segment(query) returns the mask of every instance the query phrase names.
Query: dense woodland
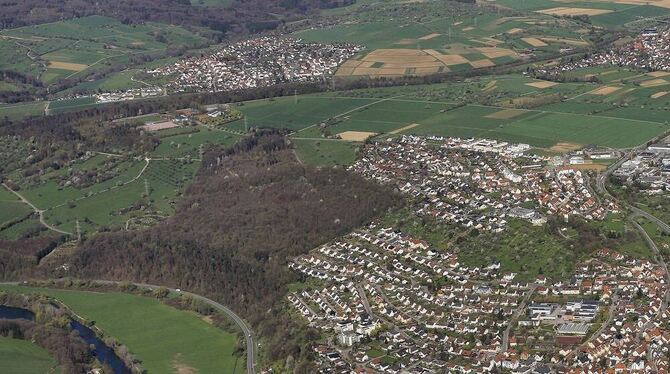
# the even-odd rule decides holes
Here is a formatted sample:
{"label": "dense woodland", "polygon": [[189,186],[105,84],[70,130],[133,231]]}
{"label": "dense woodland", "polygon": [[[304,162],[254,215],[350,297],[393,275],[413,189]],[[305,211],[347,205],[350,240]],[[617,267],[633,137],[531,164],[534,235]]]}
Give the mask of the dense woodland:
{"label": "dense woodland", "polygon": [[91,237],[83,243],[72,261],[74,276],[97,279],[129,280],[174,286],[205,294],[223,302],[248,319],[268,342],[267,352],[271,360],[293,356],[298,362],[305,361],[308,353],[303,349],[310,334],[279,311],[288,284],[297,280],[286,265],[288,260],[360,225],[397,203],[399,197],[386,189],[340,169],[315,169],[299,165],[283,134],[272,132],[258,135],[241,142],[233,150],[215,149],[208,152],[195,181],[185,194],[175,216],[153,228],[141,231],[103,233]]}

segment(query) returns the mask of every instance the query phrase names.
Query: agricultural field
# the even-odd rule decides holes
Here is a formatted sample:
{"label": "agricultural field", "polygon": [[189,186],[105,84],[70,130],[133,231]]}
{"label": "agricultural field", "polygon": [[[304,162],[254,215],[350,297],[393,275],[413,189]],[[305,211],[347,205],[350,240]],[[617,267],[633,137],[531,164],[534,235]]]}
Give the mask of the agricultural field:
{"label": "agricultural field", "polygon": [[78,110],[82,110],[96,105],[95,99],[92,97],[84,97],[80,98],[51,101],[49,104],[48,110],[49,114],[57,114],[69,111]]}
{"label": "agricultural field", "polygon": [[50,373],[56,373],[60,372],[57,364],[54,358],[45,350],[29,341],[4,337],[0,337],[0,372],[4,373],[21,374]]}
{"label": "agricultural field", "polygon": [[[293,136],[301,139],[348,136],[352,132],[380,134],[409,134],[466,137],[483,137],[530,144],[535,147],[549,149],[559,143],[569,143],[578,147],[593,144],[602,146],[628,148],[641,144],[669,129],[665,122],[668,97],[650,98],[659,88],[635,88],[640,92],[628,91],[631,87],[614,90],[608,85],[573,83],[555,83],[520,77],[506,76],[487,78],[461,84],[360,90],[351,92],[300,96],[296,98],[255,101],[238,107],[247,117],[248,126],[289,128],[295,132]],[[610,103],[595,103],[619,91],[631,99],[630,105],[615,106]],[[543,99],[554,95],[560,95],[561,100],[529,109],[515,105]],[[239,121],[228,125],[233,129],[241,130]],[[525,101],[517,102],[517,97],[524,97]]]}
{"label": "agricultural field", "polygon": [[[534,48],[532,55],[540,56],[557,52],[562,48],[583,48],[591,45],[591,41],[598,33],[579,21],[566,18],[559,19],[550,15],[534,12],[521,16],[517,13],[497,8],[482,6],[478,8],[460,7],[438,3],[402,4],[392,2],[368,4],[366,8],[352,6],[350,11],[340,10],[331,25],[296,32],[295,36],[312,42],[331,42],[344,41],[363,45],[366,49],[344,64],[337,72],[338,77],[360,76],[387,77],[410,75],[422,75],[491,67],[520,60],[527,54],[529,48]],[[537,43],[528,43],[530,39],[537,40]]]}
{"label": "agricultural field", "polygon": [[244,359],[233,355],[237,337],[212,325],[195,313],[176,309],[162,303],[157,299],[120,293],[108,293],[62,290],[16,286],[1,286],[0,288],[16,292],[45,294],[57,298],[86,320],[95,321],[95,325],[105,333],[128,347],[142,362],[142,366],[149,373],[176,373],[193,372],[212,373],[216,372],[235,373],[244,373]]}
{"label": "agricultural field", "polygon": [[0,118],[6,117],[10,119],[19,119],[30,116],[38,116],[44,114],[44,112],[47,102],[38,101],[40,102],[32,102],[12,104],[0,104]]}
{"label": "agricultural field", "polygon": [[[0,41],[3,45],[4,57],[0,58],[0,68],[24,71],[40,77],[45,83],[51,83],[62,79],[76,76],[83,71],[94,71],[114,64],[127,62],[130,55],[137,54],[149,54],[166,50],[168,44],[175,46],[204,46],[208,44],[206,39],[177,26],[154,23],[147,23],[143,25],[125,25],[115,19],[99,16],[91,16],[75,19],[0,31]],[[28,51],[36,61],[26,61]]]}

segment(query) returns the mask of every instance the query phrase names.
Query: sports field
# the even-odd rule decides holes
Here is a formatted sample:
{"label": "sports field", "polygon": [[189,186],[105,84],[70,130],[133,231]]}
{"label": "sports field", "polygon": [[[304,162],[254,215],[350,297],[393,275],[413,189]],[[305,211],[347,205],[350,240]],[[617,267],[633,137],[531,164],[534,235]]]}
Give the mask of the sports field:
{"label": "sports field", "polygon": [[77,314],[90,321],[95,321],[95,325],[107,334],[128,347],[142,362],[142,366],[150,373],[244,373],[245,359],[232,356],[236,341],[236,336],[211,325],[193,312],[181,311],[168,306],[155,299],[121,293],[107,293],[1,286],[0,289],[10,289],[14,291],[45,294],[55,297],[67,305]]}
{"label": "sports field", "polygon": [[44,349],[26,340],[0,337],[0,373],[24,374],[61,373],[54,358]]}

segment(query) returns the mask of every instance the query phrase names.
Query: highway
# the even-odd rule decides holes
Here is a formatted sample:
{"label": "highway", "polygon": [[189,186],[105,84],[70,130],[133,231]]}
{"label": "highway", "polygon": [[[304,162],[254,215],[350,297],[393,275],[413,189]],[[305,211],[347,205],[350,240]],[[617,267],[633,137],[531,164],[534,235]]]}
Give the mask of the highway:
{"label": "highway", "polygon": [[[255,374],[255,369],[254,365],[255,357],[255,348],[252,331],[245,321],[229,308],[215,301],[201,295],[177,289],[161,286],[142,283],[102,280],[92,280],[92,282],[109,285],[124,285],[131,284],[141,288],[144,288],[152,290],[163,288],[170,290],[172,292],[177,293],[194,298],[207,304],[219,311],[225,314],[229,317],[239,326],[243,333],[246,341],[246,351],[247,353],[246,374]],[[20,282],[2,282],[0,284],[9,285],[20,285]]]}

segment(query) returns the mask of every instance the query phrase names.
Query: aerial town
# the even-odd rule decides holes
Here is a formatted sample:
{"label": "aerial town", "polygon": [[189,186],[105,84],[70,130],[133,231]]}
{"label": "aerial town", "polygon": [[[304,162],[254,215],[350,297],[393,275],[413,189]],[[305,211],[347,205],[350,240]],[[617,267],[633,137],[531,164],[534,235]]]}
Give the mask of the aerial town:
{"label": "aerial town", "polygon": [[640,69],[645,69],[649,71],[666,71],[670,69],[670,50],[669,46],[670,38],[670,30],[667,29],[660,31],[654,28],[650,28],[643,31],[633,40],[621,46],[610,49],[606,51],[591,54],[582,59],[575,60],[564,64],[538,69],[536,72],[547,76],[556,75],[577,69],[603,65],[610,65]]}
{"label": "aerial town", "polygon": [[598,202],[582,174],[582,170],[567,166],[545,168],[549,160],[545,157],[523,153],[531,147],[525,144],[513,144],[493,140],[404,136],[394,141],[370,145],[364,150],[362,158],[351,167],[353,171],[380,183],[389,183],[416,200],[415,208],[418,215],[426,215],[480,230],[498,232],[504,230],[510,216],[525,219],[536,225],[542,225],[546,220],[546,215],[579,215],[587,219],[602,219],[610,212],[616,212],[618,208],[613,201]]}
{"label": "aerial town", "polygon": [[169,76],[171,80],[167,87],[173,92],[192,91],[202,91],[215,92],[254,88],[286,82],[306,82],[321,79],[334,73],[340,65],[362,49],[362,47],[348,43],[327,44],[305,43],[298,39],[271,37],[262,37],[232,44],[225,46],[215,53],[199,57],[186,58],[173,64],[148,71],[149,74],[156,76]]}
{"label": "aerial town", "polygon": [[[329,339],[314,348],[322,373],[427,373],[434,372],[589,373],[614,368],[619,372],[667,372],[670,343],[668,273],[664,263],[631,257],[609,249],[602,249],[577,264],[568,280],[554,280],[540,274],[535,279],[523,280],[515,273],[502,270],[498,261],[481,267],[465,266],[454,249],[440,248],[391,227],[375,222],[292,260],[291,269],[305,278],[307,286],[288,295],[288,302],[309,325],[322,331]],[[566,217],[576,215],[588,220],[602,219],[620,208],[613,201],[601,201],[592,192],[578,164],[556,166],[549,158],[526,154],[529,146],[489,140],[405,136],[368,146],[351,169],[367,178],[394,185],[414,202],[415,213],[482,230],[504,231],[509,220],[520,219],[534,225],[544,225],[549,214]],[[581,157],[599,157],[604,152],[592,152]]]}
{"label": "aerial town", "polygon": [[[430,372],[471,373],[507,370],[512,373],[546,373],[559,371],[567,373],[603,372],[613,366],[620,372],[667,372],[670,341],[667,270],[647,260],[634,259],[606,249],[599,251],[593,258],[578,264],[571,280],[553,282],[541,275],[531,282],[517,282],[515,273],[501,273],[499,262],[483,268],[469,268],[459,263],[458,255],[446,249],[434,248],[424,241],[415,239],[391,228],[382,228],[373,224],[295,259],[290,265],[294,271],[317,280],[319,285],[289,294],[288,301],[308,323],[330,335],[328,343],[315,346],[321,372],[330,373],[370,372],[385,373],[426,373]],[[438,284],[440,277],[447,281]]]}
{"label": "aerial town", "polygon": [[645,193],[652,194],[660,194],[666,191],[670,190],[670,144],[659,143],[650,146],[643,150],[636,152],[631,159],[624,161],[619,168],[614,171],[613,175],[620,180],[627,184],[637,183]]}

